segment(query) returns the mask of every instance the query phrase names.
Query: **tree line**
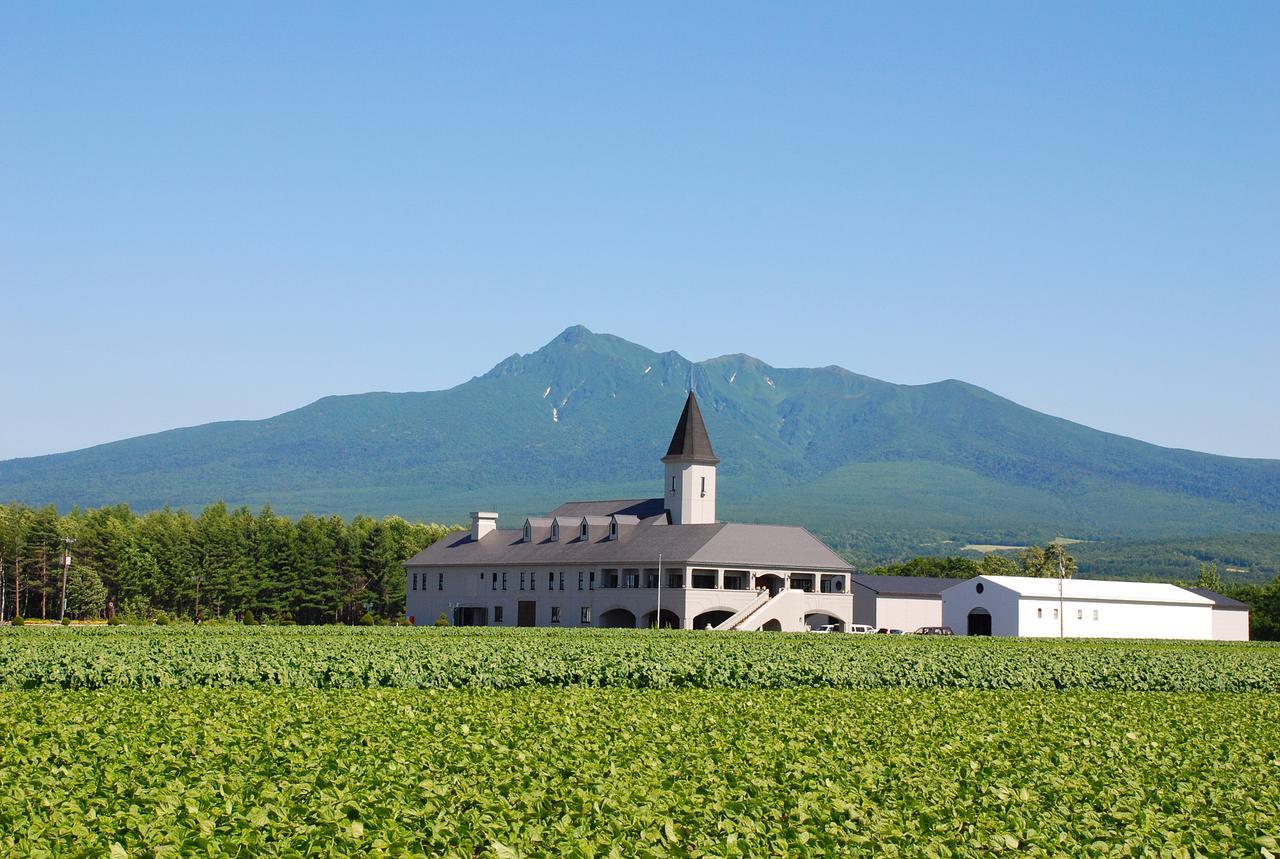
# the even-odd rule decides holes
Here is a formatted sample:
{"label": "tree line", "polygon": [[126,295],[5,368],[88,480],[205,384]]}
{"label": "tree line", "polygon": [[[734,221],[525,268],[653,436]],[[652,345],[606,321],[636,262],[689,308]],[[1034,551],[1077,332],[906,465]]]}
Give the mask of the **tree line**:
{"label": "tree line", "polygon": [[1072,578],[1078,571],[1077,561],[1059,543],[1050,543],[1043,547],[1032,545],[1021,549],[1014,558],[994,553],[987,554],[980,560],[959,556],[919,556],[902,563],[884,565],[869,571],[875,575],[898,575],[966,579],[981,575],[1027,576],[1057,578],[1061,572],[1066,578]]}
{"label": "tree line", "polygon": [[208,506],[197,517],[184,510],[163,509],[139,516],[125,504],[59,514],[54,507],[33,508],[14,503],[0,508],[0,618],[61,619],[64,594],[68,618],[99,619],[111,609],[128,618],[151,617],[160,612],[176,618],[241,619],[245,616],[306,624],[355,622],[367,614],[381,618],[401,618],[405,605],[404,561],[458,526],[409,522],[395,515],[384,518],[305,515],[296,520],[275,514],[268,505],[255,513],[246,507],[230,509],[222,502]]}

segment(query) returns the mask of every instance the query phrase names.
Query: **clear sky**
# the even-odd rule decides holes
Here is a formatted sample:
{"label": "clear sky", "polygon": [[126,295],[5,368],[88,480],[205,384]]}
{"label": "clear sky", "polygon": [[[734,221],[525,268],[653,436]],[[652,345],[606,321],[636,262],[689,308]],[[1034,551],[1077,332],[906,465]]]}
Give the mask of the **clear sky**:
{"label": "clear sky", "polygon": [[266,417],[333,393],[448,388],[576,323],[695,359],[745,351],[777,366],[837,365],[895,382],[962,378],[1039,410],[1156,443],[1236,455],[1280,458],[1280,3],[716,4],[133,3],[4,3],[0,17],[0,458],[60,451],[152,431],[221,419]]}

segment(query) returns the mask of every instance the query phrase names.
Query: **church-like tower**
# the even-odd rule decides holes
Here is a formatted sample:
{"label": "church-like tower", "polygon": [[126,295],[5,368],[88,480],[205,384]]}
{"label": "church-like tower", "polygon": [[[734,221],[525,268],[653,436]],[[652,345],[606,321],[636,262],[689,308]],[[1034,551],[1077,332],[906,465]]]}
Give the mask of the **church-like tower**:
{"label": "church-like tower", "polygon": [[691,389],[663,462],[664,466],[664,499],[672,524],[708,524],[716,522],[716,466],[719,461],[715,455],[694,394]]}

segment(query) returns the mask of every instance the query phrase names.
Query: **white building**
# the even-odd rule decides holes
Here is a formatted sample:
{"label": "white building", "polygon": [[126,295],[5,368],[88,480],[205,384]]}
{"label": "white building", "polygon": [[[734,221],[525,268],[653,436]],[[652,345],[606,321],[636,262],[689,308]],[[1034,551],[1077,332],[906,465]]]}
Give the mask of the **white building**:
{"label": "white building", "polygon": [[958,579],[915,576],[869,575],[855,574],[852,578],[852,591],[854,599],[854,623],[879,628],[900,629],[910,633],[920,628],[943,625],[942,614],[942,591],[963,580]]}
{"label": "white building", "polygon": [[419,625],[433,623],[442,613],[454,625],[651,627],[657,625],[689,629],[757,629],[795,631],[830,623],[846,630],[853,616],[849,565],[803,528],[725,523],[716,520],[716,459],[695,396],[690,392],[663,463],[662,498],[568,502],[544,517],[529,517],[516,529],[499,529],[497,512],[473,512],[471,532],[448,535],[407,561],[407,614]]}
{"label": "white building", "polygon": [[1248,641],[1250,637],[1249,608],[1247,604],[1207,589],[1198,588],[1188,588],[1189,591],[1209,599],[1214,603],[1212,615],[1213,639],[1221,641]]}
{"label": "white building", "polygon": [[1214,639],[1214,600],[1171,584],[1074,579],[1061,580],[1054,578],[979,576],[942,590],[942,622],[958,634],[1032,637],[1198,639]]}

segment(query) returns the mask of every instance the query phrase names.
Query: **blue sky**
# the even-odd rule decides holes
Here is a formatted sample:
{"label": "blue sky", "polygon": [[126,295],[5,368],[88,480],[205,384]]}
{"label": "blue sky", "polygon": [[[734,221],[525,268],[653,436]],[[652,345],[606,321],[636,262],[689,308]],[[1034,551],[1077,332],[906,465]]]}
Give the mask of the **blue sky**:
{"label": "blue sky", "polygon": [[0,458],[52,452],[209,420],[265,417],[334,393],[448,388],[576,323],[695,359],[745,351],[777,366],[835,365],[900,383],[962,378],[1039,410],[1156,443],[1236,455],[1280,456],[1280,4],[759,4],[679,4],[6,4],[0,11],[0,303]]}

